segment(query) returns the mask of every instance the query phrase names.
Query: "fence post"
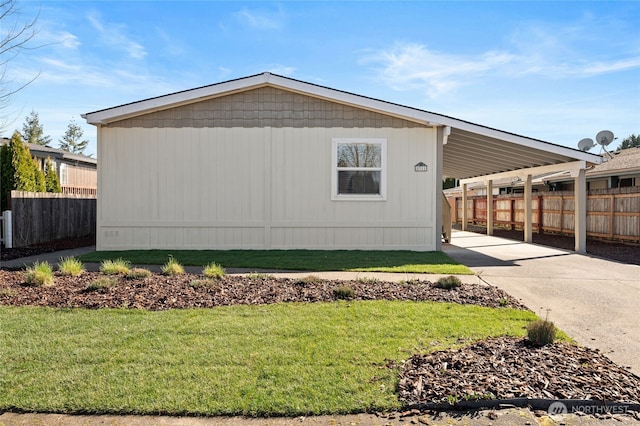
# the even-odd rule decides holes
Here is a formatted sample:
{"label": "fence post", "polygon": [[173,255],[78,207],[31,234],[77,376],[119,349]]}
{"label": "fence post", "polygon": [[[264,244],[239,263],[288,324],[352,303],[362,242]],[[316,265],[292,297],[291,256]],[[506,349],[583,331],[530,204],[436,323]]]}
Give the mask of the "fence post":
{"label": "fence post", "polygon": [[515,198],[511,198],[510,201],[510,227],[512,231],[515,230]]}
{"label": "fence post", "polygon": [[543,197],[539,195],[537,198],[538,198],[538,234],[542,234],[544,232],[543,227]]}
{"label": "fence post", "polygon": [[2,223],[3,229],[2,231],[5,248],[12,248],[12,215],[10,210],[7,210],[2,213]]}
{"label": "fence post", "polygon": [[615,195],[611,194],[613,195],[610,195],[609,204],[610,209],[609,214],[610,214],[609,221],[609,237],[612,241],[613,240],[614,230],[614,222],[615,218],[614,214],[615,210],[614,211],[615,199]]}

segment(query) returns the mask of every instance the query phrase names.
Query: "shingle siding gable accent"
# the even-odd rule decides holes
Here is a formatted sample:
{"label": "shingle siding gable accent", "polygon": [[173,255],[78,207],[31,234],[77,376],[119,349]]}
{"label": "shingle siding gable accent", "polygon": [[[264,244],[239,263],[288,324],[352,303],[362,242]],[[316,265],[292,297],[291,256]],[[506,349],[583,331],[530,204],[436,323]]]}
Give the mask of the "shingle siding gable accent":
{"label": "shingle siding gable accent", "polygon": [[370,111],[271,87],[265,87],[168,109],[118,121],[104,126],[115,128],[261,128],[267,127],[284,128],[320,128],[324,127],[359,128],[406,128],[427,127],[421,124]]}

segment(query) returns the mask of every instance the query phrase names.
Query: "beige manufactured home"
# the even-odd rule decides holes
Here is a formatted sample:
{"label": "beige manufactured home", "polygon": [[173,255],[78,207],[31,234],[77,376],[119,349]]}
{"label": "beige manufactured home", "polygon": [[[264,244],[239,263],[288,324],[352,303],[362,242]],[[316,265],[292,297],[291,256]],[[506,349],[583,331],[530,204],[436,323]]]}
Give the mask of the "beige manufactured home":
{"label": "beige manufactured home", "polygon": [[[519,168],[571,162],[586,154],[431,113],[267,73],[243,78],[85,114],[86,121],[98,127],[98,196],[97,245],[99,250],[134,249],[375,249],[431,251],[441,248],[442,174],[463,178]],[[482,163],[483,153],[470,161],[465,157],[481,144],[491,147],[500,158]],[[446,148],[452,149],[453,163],[445,160]],[[519,147],[511,156],[501,151],[512,146]]]}

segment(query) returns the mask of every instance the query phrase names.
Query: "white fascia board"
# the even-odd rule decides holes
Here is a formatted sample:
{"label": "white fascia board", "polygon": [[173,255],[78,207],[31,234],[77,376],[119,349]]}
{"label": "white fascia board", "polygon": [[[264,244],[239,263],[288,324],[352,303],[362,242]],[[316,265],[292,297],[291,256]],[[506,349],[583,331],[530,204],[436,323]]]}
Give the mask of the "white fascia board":
{"label": "white fascia board", "polygon": [[600,156],[540,141],[456,119],[417,109],[383,101],[292,79],[265,72],[261,74],[154,98],[82,115],[89,124],[99,125],[154,111],[194,102],[200,99],[205,99],[268,85],[331,101],[374,111],[430,126],[441,126],[457,129],[500,140],[565,156],[570,158],[599,165],[602,161]]}
{"label": "white fascia board", "polygon": [[563,163],[516,170],[464,179],[460,179],[460,185],[464,184],[468,184],[476,182],[485,182],[489,180],[493,180],[505,178],[510,178],[517,177],[522,178],[528,175],[532,176],[555,172],[568,172],[572,175],[582,169],[586,169],[586,161],[572,161],[574,162]]}
{"label": "white fascia board", "polygon": [[197,101],[201,99],[205,99],[264,86],[271,86],[331,101],[350,105],[395,116],[400,118],[418,122],[427,125],[431,125],[431,116],[436,116],[420,110],[357,95],[267,73],[258,75],[167,95],[81,115],[90,124],[104,124],[130,117]]}
{"label": "white fascia board", "polygon": [[599,164],[603,161],[600,156],[545,142],[482,126],[453,118],[440,115],[417,109],[361,96],[299,81],[285,78],[275,75],[271,75],[269,80],[271,84],[287,89],[317,96],[328,100],[335,101],[379,112],[422,123],[429,126],[443,126],[446,133],[451,134],[451,127],[488,137],[568,157],[575,160],[584,161],[595,164]]}
{"label": "white fascia board", "polygon": [[589,153],[558,145],[553,144],[502,131],[463,121],[447,117],[442,117],[442,124],[448,126],[480,135],[544,151],[569,157],[578,160],[596,164],[602,163],[602,158],[598,155]]}
{"label": "white fascia board", "polygon": [[132,103],[91,113],[83,114],[82,117],[86,119],[89,124],[106,124],[110,122],[120,120],[125,118],[196,101],[199,99],[204,99],[251,88],[265,85],[267,80],[266,73],[245,78],[189,90]]}
{"label": "white fascia board", "polygon": [[436,115],[413,108],[383,101],[338,90],[333,89],[304,82],[281,77],[276,75],[270,74],[268,80],[269,85],[327,100],[353,106],[394,116],[407,120],[421,123],[428,126],[439,125],[432,120]]}

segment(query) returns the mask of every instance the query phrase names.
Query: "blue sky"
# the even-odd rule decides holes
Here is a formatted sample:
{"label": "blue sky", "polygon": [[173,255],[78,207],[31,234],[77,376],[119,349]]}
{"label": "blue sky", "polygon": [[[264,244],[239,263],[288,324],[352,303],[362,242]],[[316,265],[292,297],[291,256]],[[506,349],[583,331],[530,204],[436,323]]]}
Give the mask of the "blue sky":
{"label": "blue sky", "polygon": [[8,63],[7,76],[15,85],[39,75],[33,83],[16,94],[3,114],[10,119],[2,134],[8,137],[34,109],[56,147],[71,119],[81,125],[90,144],[86,153],[95,153],[95,127],[86,124],[80,114],[156,96],[267,71],[326,86],[426,110],[571,147],[602,129],[610,129],[621,139],[633,133],[640,134],[640,1],[444,2],[430,1],[392,2],[327,2],[107,1],[17,1],[24,21],[38,15],[38,33],[31,45],[42,47],[24,52]]}

